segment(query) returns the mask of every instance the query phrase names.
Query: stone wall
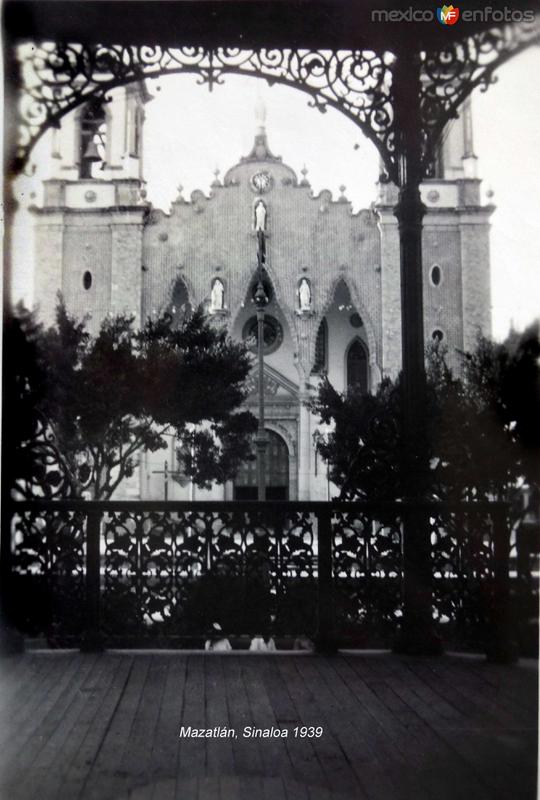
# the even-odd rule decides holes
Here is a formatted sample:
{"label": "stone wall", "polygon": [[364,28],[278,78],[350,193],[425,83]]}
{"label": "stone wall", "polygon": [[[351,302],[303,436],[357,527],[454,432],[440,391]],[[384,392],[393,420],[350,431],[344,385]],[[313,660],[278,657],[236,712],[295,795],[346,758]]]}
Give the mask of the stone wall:
{"label": "stone wall", "polygon": [[[380,272],[380,247],[375,215],[369,210],[353,215],[346,199],[333,201],[328,191],[314,197],[307,182],[298,184],[293,172],[281,163],[263,161],[241,164],[229,171],[223,184],[215,185],[210,198],[194,191],[190,203],[180,200],[173,204],[170,216],[157,212],[151,214],[144,233],[143,316],[168,305],[176,278],[182,276],[194,305],[208,302],[213,277],[219,276],[226,286],[226,304],[233,314],[228,323],[234,326],[237,311],[246,300],[246,293],[256,269],[257,240],[253,224],[253,206],[257,196],[250,188],[249,179],[256,171],[265,170],[271,174],[274,186],[262,196],[267,208],[267,269],[274,287],[276,301],[288,324],[294,352],[298,354],[303,371],[308,375],[314,358],[314,342],[319,323],[332,301],[337,277],[342,276],[348,283],[361,315],[371,322],[376,348],[381,339]],[[313,303],[313,316],[300,319],[296,313],[298,305],[297,286],[303,276],[310,281]]]}

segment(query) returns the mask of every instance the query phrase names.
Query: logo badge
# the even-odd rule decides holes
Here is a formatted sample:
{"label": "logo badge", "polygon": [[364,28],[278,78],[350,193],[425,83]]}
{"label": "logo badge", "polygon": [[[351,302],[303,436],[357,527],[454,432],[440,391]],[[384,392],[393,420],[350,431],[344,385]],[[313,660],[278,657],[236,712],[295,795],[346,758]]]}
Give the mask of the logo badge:
{"label": "logo badge", "polygon": [[452,25],[456,23],[459,18],[460,10],[451,5],[444,5],[443,7],[437,9],[437,18],[440,23],[444,25]]}

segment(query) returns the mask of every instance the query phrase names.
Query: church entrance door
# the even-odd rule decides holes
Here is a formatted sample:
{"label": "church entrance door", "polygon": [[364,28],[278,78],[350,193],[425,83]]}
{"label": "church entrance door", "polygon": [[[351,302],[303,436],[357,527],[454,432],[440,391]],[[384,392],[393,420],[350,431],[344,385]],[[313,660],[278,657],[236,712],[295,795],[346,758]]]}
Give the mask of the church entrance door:
{"label": "church entrance door", "polygon": [[[268,441],[266,453],[266,500],[289,500],[289,457],[287,445],[282,437],[273,431],[266,430]],[[254,449],[254,459],[244,462],[237,474],[234,483],[234,500],[257,500],[257,471]]]}

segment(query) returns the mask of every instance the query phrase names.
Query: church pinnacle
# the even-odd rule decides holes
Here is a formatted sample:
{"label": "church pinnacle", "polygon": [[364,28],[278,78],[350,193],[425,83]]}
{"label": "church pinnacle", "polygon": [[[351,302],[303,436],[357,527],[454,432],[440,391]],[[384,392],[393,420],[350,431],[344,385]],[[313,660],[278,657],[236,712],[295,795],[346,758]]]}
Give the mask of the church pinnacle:
{"label": "church pinnacle", "polygon": [[266,107],[262,97],[258,94],[255,106],[255,112],[256,130],[254,143],[251,151],[247,156],[242,158],[240,162],[255,161],[272,161],[277,162],[281,161],[281,157],[274,156],[270,150],[268,144],[266,130]]}
{"label": "church pinnacle", "polygon": [[255,105],[255,118],[257,125],[257,134],[264,134],[266,125],[266,107],[264,101],[260,95],[258,95]]}

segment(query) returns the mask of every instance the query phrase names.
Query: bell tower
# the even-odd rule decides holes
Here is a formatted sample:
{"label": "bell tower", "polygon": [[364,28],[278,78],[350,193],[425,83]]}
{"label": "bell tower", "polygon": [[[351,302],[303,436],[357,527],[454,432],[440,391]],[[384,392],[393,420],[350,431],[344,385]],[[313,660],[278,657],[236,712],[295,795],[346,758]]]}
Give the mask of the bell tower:
{"label": "bell tower", "polygon": [[52,323],[59,288],[70,312],[80,318],[89,316],[88,328],[95,331],[106,314],[124,312],[132,314],[140,322],[141,304],[142,227],[147,207],[143,175],[143,130],[145,105],[151,98],[143,81],[112,90],[105,100],[91,99],[63,119],[61,126],[51,136],[51,158],[50,177],[44,181],[43,207],[34,209],[36,224],[36,296],[43,321]]}
{"label": "bell tower", "polygon": [[143,182],[143,144],[144,106],[151,98],[144,84],[140,82],[115,89],[104,100],[92,98],[62,120],[61,127],[53,132],[51,143],[52,166],[50,179],[45,182],[45,204],[62,198],[69,205],[79,205],[80,192],[73,189],[75,185],[88,181],[96,181],[96,190],[108,184],[114,187],[114,199],[120,203],[133,199],[135,193],[141,190]]}
{"label": "bell tower", "polygon": [[[489,228],[494,206],[482,199],[481,181],[478,177],[473,137],[473,108],[469,98],[461,106],[459,116],[448,124],[442,135],[432,176],[424,181],[421,187],[422,200],[426,208],[423,231],[423,265],[424,335],[426,343],[438,340],[445,347],[449,364],[458,375],[462,368],[461,352],[474,349],[478,333],[489,335],[491,330]],[[396,375],[401,367],[401,330],[399,252],[399,238],[394,208],[397,198],[397,189],[392,183],[380,184],[379,199],[376,206],[381,234],[381,290],[383,323],[383,361],[385,374]]]}

